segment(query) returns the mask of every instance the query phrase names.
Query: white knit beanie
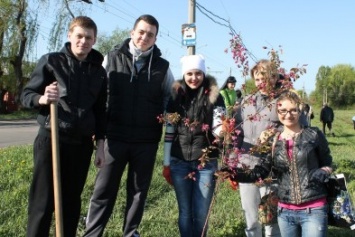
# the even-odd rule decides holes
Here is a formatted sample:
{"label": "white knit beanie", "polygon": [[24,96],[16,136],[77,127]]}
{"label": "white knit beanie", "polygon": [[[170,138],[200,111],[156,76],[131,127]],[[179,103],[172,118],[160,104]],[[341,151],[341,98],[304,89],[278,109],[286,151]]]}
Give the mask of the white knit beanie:
{"label": "white knit beanie", "polygon": [[182,65],[182,75],[184,75],[187,71],[195,69],[201,70],[204,74],[206,74],[206,70],[204,57],[201,55],[190,55],[182,57],[180,61]]}

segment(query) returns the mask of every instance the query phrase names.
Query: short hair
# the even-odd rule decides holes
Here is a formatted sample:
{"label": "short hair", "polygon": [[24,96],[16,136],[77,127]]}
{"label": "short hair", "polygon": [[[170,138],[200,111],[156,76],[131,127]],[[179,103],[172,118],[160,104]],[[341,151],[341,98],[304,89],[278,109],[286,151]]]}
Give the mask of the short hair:
{"label": "short hair", "polygon": [[299,107],[300,107],[300,106],[302,102],[302,101],[298,94],[294,92],[290,91],[287,91],[283,93],[277,98],[276,103],[277,105],[278,103],[279,102],[284,100],[288,100],[295,104]]}
{"label": "short hair", "polygon": [[158,34],[159,28],[159,24],[156,18],[151,15],[147,14],[143,14],[145,15],[141,15],[135,22],[134,25],[134,29],[135,29],[139,22],[142,20],[151,25],[155,26],[157,30],[156,35]]}
{"label": "short hair", "polygon": [[83,27],[84,28],[93,29],[94,31],[94,35],[96,38],[97,34],[97,26],[94,21],[90,18],[86,16],[77,16],[79,17],[75,17],[70,23],[69,28],[69,32],[73,32],[74,28],[77,26]]}

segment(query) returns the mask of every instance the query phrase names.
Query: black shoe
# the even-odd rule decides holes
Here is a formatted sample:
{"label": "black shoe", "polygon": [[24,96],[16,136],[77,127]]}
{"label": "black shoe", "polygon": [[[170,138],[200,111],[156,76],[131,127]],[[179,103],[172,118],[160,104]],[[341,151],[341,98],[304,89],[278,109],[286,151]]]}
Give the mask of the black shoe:
{"label": "black shoe", "polygon": [[332,133],[332,136],[335,137],[335,135],[336,134]]}

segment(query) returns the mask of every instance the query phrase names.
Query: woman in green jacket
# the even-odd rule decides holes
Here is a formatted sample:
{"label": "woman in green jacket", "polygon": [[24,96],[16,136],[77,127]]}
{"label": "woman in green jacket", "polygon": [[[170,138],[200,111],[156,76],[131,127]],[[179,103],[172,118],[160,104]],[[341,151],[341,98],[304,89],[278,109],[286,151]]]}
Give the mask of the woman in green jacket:
{"label": "woman in green jacket", "polygon": [[222,96],[224,100],[225,105],[227,109],[228,115],[231,116],[233,115],[235,103],[237,98],[236,95],[235,86],[236,82],[236,78],[232,76],[229,76],[226,80],[224,84],[222,85],[220,93]]}

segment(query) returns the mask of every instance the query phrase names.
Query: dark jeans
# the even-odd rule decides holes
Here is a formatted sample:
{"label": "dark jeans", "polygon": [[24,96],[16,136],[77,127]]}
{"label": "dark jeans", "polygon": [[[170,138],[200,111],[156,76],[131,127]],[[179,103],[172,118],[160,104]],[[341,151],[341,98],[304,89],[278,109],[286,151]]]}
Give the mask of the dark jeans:
{"label": "dark jeans", "polygon": [[[205,237],[207,232],[207,218],[216,184],[214,175],[218,165],[217,160],[212,160],[206,163],[205,167],[200,167],[200,161],[196,160],[191,162],[185,161],[172,157],[170,166],[171,168],[171,177],[173,181],[175,191],[179,209],[179,217],[178,222],[180,234],[181,237]],[[188,175],[194,173],[193,178],[187,178]]]}
{"label": "dark jeans", "polygon": [[[61,143],[59,144],[61,180],[62,202],[64,237],[75,237],[80,216],[81,202],[81,195],[87,176],[93,150],[93,143],[89,136],[82,144],[74,144]],[[33,149],[34,153],[34,167],[33,178],[29,194],[27,237],[48,237],[52,219],[52,215],[54,210],[54,198],[52,166],[52,156],[51,141],[50,137],[38,134],[35,140]]]}
{"label": "dark jeans", "polygon": [[128,163],[128,174],[126,187],[127,189],[127,200],[124,219],[123,234],[124,237],[132,237],[137,230],[143,215],[144,207],[151,181],[158,147],[158,143],[125,143],[113,140],[105,140],[105,166],[101,168],[97,175],[94,192],[91,199],[86,226],[86,232],[84,236],[102,236],[105,227],[112,213],[116,199],[121,179],[126,166]]}
{"label": "dark jeans", "polygon": [[325,127],[326,129],[326,125],[329,130],[330,133],[332,130],[332,122],[323,122],[323,133],[326,134],[326,133],[325,129],[326,131]]}

